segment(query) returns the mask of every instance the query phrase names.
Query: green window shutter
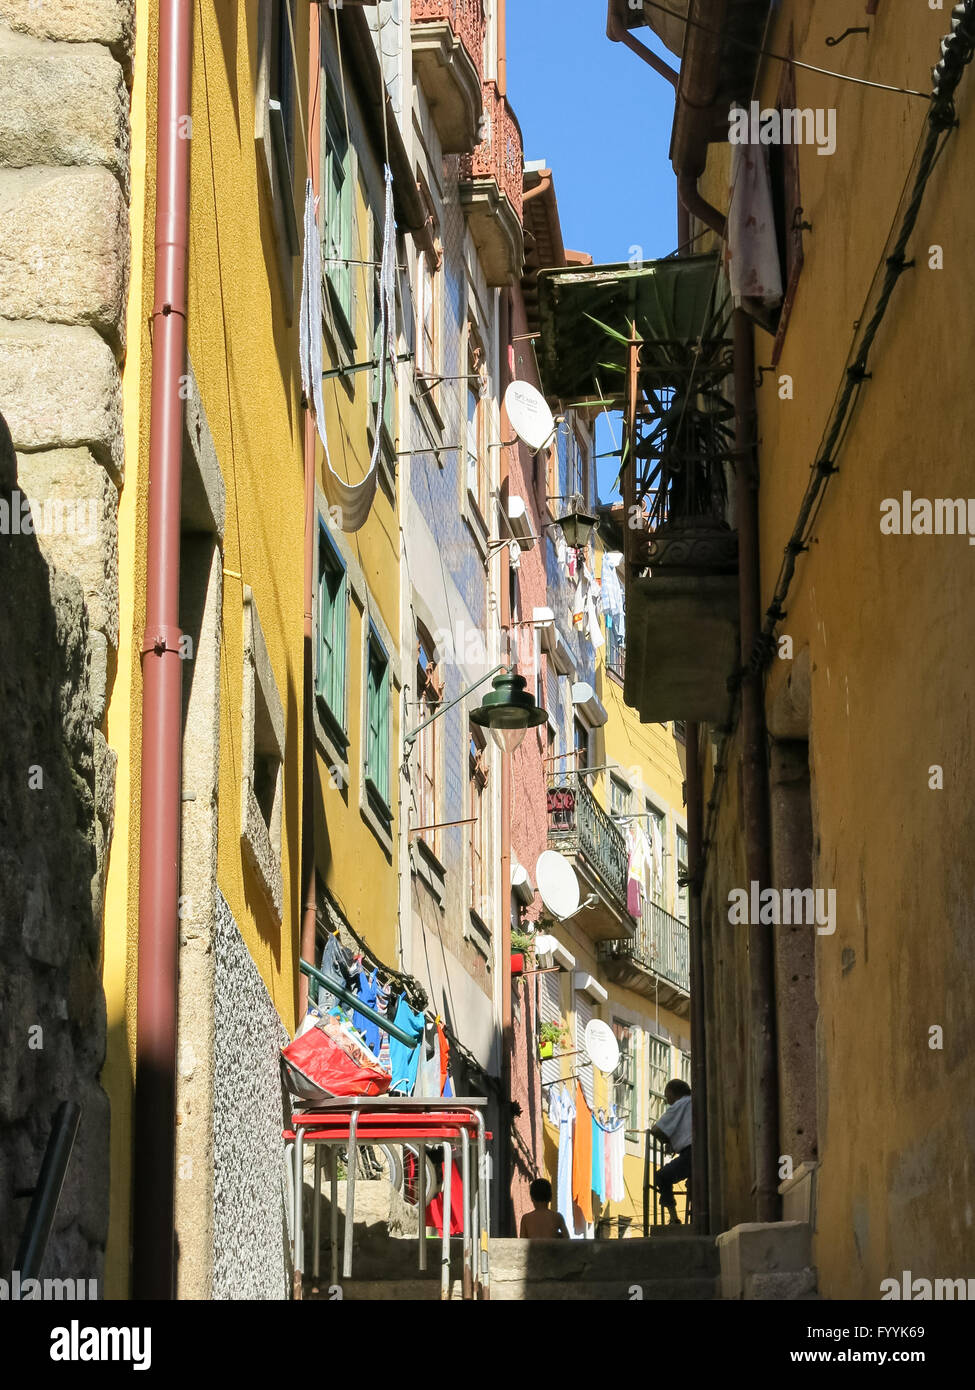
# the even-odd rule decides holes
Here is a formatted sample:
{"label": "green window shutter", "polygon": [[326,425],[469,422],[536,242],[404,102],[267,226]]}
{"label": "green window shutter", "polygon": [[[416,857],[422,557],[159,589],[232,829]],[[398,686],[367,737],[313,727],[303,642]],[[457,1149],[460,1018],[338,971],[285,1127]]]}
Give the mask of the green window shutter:
{"label": "green window shutter", "polygon": [[322,526],[320,538],[320,563],[318,603],[318,668],[316,676],[316,692],[323,700],[340,728],[344,731],[346,726],[346,711],[345,707],[348,588],[346,574],[331,549]]}
{"label": "green window shutter", "polygon": [[326,275],[350,328],[354,328],[352,309],[353,268],[348,262],[353,254],[353,242],[354,182],[351,176],[351,155],[348,142],[340,127],[338,118],[330,113],[326,121],[326,220],[324,253],[326,260]]}
{"label": "green window shutter", "polygon": [[366,775],[385,806],[390,805],[389,766],[389,665],[384,653],[374,642],[370,641],[367,686],[367,744]]}

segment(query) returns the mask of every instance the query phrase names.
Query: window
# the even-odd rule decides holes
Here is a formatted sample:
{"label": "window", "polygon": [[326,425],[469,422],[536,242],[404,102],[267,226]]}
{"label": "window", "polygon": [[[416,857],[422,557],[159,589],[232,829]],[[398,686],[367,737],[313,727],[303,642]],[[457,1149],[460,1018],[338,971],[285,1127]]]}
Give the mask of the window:
{"label": "window", "polygon": [[469,325],[468,336],[468,378],[466,384],[467,416],[466,429],[467,487],[469,497],[475,504],[482,519],[486,517],[488,508],[488,457],[486,441],[486,412],[483,399],[487,384],[484,366],[484,354],[473,327]]}
{"label": "window", "polygon": [[423,375],[436,376],[439,371],[440,333],[439,317],[440,313],[440,268],[441,260],[439,252],[424,251],[419,256],[417,294],[417,371]]}
{"label": "window", "polygon": [[242,703],[242,771],[241,836],[245,854],[278,923],[282,920],[283,889],[281,863],[281,844],[285,726],[283,710],[251,589],[244,586],[244,623]]}
{"label": "window", "polygon": [[367,788],[379,802],[387,820],[390,815],[390,672],[388,656],[374,628],[370,625],[368,644],[366,712],[367,731],[365,776]]}
{"label": "window", "polygon": [[648,1124],[653,1125],[666,1108],[664,1093],[667,1083],[670,1079],[670,1041],[650,1035],[649,1040],[649,1105]]}
{"label": "window", "polygon": [[614,774],[611,777],[611,813],[614,818],[621,818],[630,814],[632,793],[629,784]]}
{"label": "window", "polygon": [[319,517],[318,635],[318,666],[316,678],[316,693],[320,704],[326,710],[337,730],[344,736],[346,729],[346,686],[348,587],[345,566],[329,535],[327,524]]}
{"label": "window", "polygon": [[[425,727],[418,736],[419,762],[418,799],[418,825],[436,827],[439,823],[442,748],[441,750],[441,720]],[[418,637],[418,652],[416,678],[419,722],[427,721],[435,714],[442,700],[443,685],[439,677],[433,643],[422,629]],[[439,858],[440,831],[434,828],[421,831],[422,838],[432,853]]]}
{"label": "window", "polygon": [[[585,1045],[585,1029],[594,1017],[594,1006],[592,1000],[584,993],[577,991],[575,997],[575,1041],[574,1046],[579,1052],[584,1053]],[[582,1090],[589,1108],[593,1108],[593,1078],[594,1070],[592,1062],[582,1065],[583,1060],[581,1056],[574,1059],[578,1064],[577,1069]]]}
{"label": "window", "polygon": [[647,801],[647,833],[651,848],[651,892],[652,900],[662,907],[666,907],[666,881],[664,871],[664,846],[666,842],[666,819],[664,814]]}
{"label": "window", "polygon": [[690,1086],[692,1075],[692,1063],[690,1054],[682,1050],[679,1053],[679,1077]]}
{"label": "window", "polygon": [[686,878],[688,867],[687,840],[685,834],[678,829],[676,836],[677,866],[678,883],[676,889],[676,916],[683,922],[687,923],[689,919],[688,912],[688,888],[686,882],[681,887],[680,878]]}
{"label": "window", "polygon": [[343,117],[332,103],[327,103],[325,126],[325,217],[323,231],[323,256],[332,309],[339,311],[342,323],[353,342],[355,331],[354,302],[354,266],[350,263],[356,259],[355,214],[355,185],[351,148]]}
{"label": "window", "polygon": [[573,745],[575,752],[574,766],[577,771],[590,766],[590,730],[577,716],[573,721]]}
{"label": "window", "polygon": [[295,30],[295,0],[262,0],[259,16],[259,39],[255,101],[255,138],[263,156],[259,163],[270,204],[277,246],[277,257],[289,313],[293,303],[293,262],[300,248],[294,197],[294,151],[295,77],[291,35]]}
{"label": "window", "polygon": [[490,897],[488,823],[489,799],[485,794],[488,780],[488,772],[485,736],[479,728],[472,724],[470,728],[469,761],[470,807],[468,814],[472,817],[470,842],[471,860],[471,887],[470,908],[486,924],[490,914]]}
{"label": "window", "polygon": [[[561,1025],[562,1021],[560,980],[562,972],[553,971],[541,973],[537,977],[539,984],[539,1024]],[[541,1080],[543,1085],[555,1084],[561,1076],[562,1061],[558,1055],[568,1050],[563,1044],[555,1044],[553,1050],[556,1055],[549,1059],[543,1060],[541,1064]]]}
{"label": "window", "polygon": [[636,1029],[618,1019],[612,1019],[612,1029],[620,1048],[620,1060],[615,1073],[613,1101],[619,1114],[628,1120],[627,1129],[636,1129],[639,1123],[637,1084],[637,1064]]}

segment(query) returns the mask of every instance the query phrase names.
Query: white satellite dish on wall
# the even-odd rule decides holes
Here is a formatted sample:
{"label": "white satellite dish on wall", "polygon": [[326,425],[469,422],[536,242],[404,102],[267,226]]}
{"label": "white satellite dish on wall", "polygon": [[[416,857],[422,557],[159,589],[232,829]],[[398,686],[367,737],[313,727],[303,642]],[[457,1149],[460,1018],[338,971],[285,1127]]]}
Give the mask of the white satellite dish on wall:
{"label": "white satellite dish on wall", "polygon": [[580,905],[580,887],[575,871],[567,859],[557,851],[547,849],[539,856],[536,867],[536,880],[538,891],[547,910],[560,921],[575,915]]}
{"label": "white satellite dish on wall", "polygon": [[554,418],[544,398],[536,388],[526,381],[512,381],[505,391],[504,404],[511,425],[517,437],[535,453],[551,442],[555,432]]}
{"label": "white satellite dish on wall", "polygon": [[619,1064],[620,1054],[619,1044],[610,1027],[601,1020],[593,1019],[586,1025],[584,1036],[584,1047],[591,1061],[602,1073],[612,1074]]}

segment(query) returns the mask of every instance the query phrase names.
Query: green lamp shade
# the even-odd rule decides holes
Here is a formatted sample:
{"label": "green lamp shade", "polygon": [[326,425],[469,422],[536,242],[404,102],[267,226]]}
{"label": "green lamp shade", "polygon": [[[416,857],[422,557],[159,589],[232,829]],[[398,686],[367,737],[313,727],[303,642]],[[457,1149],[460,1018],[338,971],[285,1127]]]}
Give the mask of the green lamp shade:
{"label": "green lamp shade", "polygon": [[545,710],[537,705],[533,697],[526,690],[526,678],[512,672],[498,674],[494,679],[492,691],[485,696],[482,705],[471,712],[470,719],[477,725],[494,730],[526,730],[543,724],[547,717]]}
{"label": "green lamp shade", "polygon": [[566,544],[570,547],[577,549],[583,548],[587,545],[593,530],[597,524],[597,519],[582,512],[573,511],[558,519],[557,524],[561,527]]}

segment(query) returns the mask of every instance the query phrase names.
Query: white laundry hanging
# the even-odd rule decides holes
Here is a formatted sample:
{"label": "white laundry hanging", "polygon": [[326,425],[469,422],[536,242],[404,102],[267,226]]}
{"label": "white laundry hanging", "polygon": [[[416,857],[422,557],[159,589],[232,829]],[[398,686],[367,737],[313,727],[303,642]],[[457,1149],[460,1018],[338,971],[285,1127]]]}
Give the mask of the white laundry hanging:
{"label": "white laundry hanging", "polygon": [[761,145],[733,144],[732,149],[731,172],[731,195],[727,223],[726,238],[729,281],[734,304],[739,308],[744,298],[758,299],[769,308],[781,303],[783,291],[766,149]]}
{"label": "white laundry hanging", "polygon": [[313,404],[317,429],[324,449],[326,469],[325,490],[330,504],[339,507],[342,531],[354,532],[361,528],[369,515],[377,490],[381,432],[379,425],[384,413],[388,375],[385,369],[395,322],[395,233],[391,171],[386,166],[384,225],[380,275],[381,346],[379,356],[379,387],[376,409],[376,428],[369,470],[358,483],[349,483],[338,475],[332,466],[326,433],[322,380],[322,255],[311,179],[306,181],[300,334],[301,379],[306,399]]}

